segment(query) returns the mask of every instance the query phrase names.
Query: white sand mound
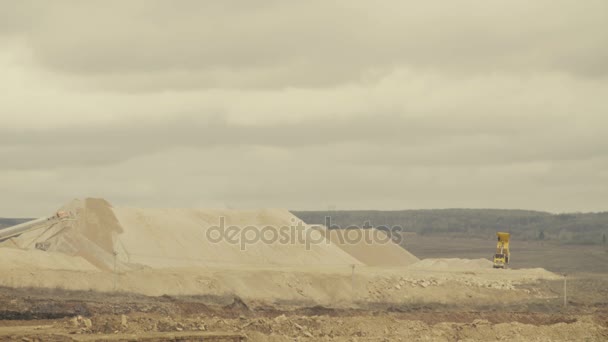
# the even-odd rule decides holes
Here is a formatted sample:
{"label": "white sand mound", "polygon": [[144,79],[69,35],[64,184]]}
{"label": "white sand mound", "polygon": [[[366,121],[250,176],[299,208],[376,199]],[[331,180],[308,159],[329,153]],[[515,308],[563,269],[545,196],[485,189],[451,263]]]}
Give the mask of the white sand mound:
{"label": "white sand mound", "polygon": [[387,234],[379,229],[334,229],[328,230],[331,242],[335,244],[362,263],[369,266],[407,266],[415,263],[420,260],[405,249],[393,242]]}
{"label": "white sand mound", "polygon": [[[286,210],[275,209],[251,210],[155,209],[114,208],[103,199],[87,199],[83,201],[74,201],[61,209],[72,214],[72,218],[50,226],[44,226],[4,242],[1,246],[35,250],[41,243],[46,251],[81,257],[102,271],[126,270],[144,267],[163,268],[224,265],[316,265],[320,267],[328,265],[361,265],[362,263],[326,239],[323,233],[304,225],[297,226],[301,221]],[[233,225],[242,230],[251,227],[247,242],[242,234],[222,238],[215,241],[209,237],[219,237],[219,234],[207,234],[212,227],[220,225],[223,218],[225,232]],[[307,243],[306,236],[314,238],[313,243]]]}
{"label": "white sand mound", "polygon": [[[201,265],[243,264],[308,265],[329,265],[362,264],[336,246],[324,240],[320,233],[311,231],[311,227],[302,227],[303,233],[308,232],[319,242],[308,245],[296,236],[280,234],[289,232],[300,220],[286,210],[273,209],[255,210],[223,210],[114,208],[113,210],[124,232],[116,236],[116,244],[119,259],[127,263],[135,263],[155,267],[181,267]],[[244,243],[243,235],[237,233],[232,239],[228,237],[216,242],[209,239],[218,237],[216,228],[210,233],[210,228],[220,226],[220,218],[224,218],[224,232],[232,225],[244,229],[249,226],[253,227],[246,236],[248,240]],[[261,241],[261,229],[264,229],[266,241]]]}
{"label": "white sand mound", "polygon": [[430,271],[468,271],[481,272],[486,271],[491,273],[504,275],[510,273],[517,272],[519,279],[559,279],[559,276],[556,274],[541,268],[525,269],[509,269],[505,270],[499,269],[493,269],[493,262],[487,259],[482,258],[478,259],[439,258],[437,259],[424,259],[408,267],[413,270]]}
{"label": "white sand mound", "polygon": [[441,258],[437,259],[424,259],[418,262],[411,265],[412,268],[434,270],[448,270],[452,269],[457,270],[462,270],[491,269],[493,265],[492,261],[485,259],[470,259],[448,258]]}
{"label": "white sand mound", "polygon": [[76,257],[70,256],[60,253],[47,252],[35,250],[22,250],[11,248],[0,248],[0,268],[3,270],[25,270],[29,271],[42,270],[56,270],[79,271],[94,271],[98,269],[81,257]]}
{"label": "white sand mound", "polygon": [[[114,238],[122,231],[112,212],[109,204],[103,200],[88,199],[84,201],[74,200],[60,209],[71,214],[69,219],[50,224],[43,224],[19,236],[3,242],[1,246],[32,250],[42,249],[50,253],[61,253],[65,255],[80,257],[101,270],[113,270],[115,262],[114,257]],[[127,269],[128,267],[120,263],[116,263],[117,269]]]}

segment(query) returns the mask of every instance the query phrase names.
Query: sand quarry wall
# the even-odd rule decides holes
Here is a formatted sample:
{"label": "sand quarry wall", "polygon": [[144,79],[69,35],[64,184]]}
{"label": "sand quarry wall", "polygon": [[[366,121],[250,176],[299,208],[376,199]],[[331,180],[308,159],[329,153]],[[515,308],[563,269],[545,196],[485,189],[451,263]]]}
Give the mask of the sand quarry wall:
{"label": "sand quarry wall", "polygon": [[[161,209],[115,208],[103,199],[73,200],[60,209],[71,214],[70,218],[49,226],[42,225],[33,230],[2,243],[2,247],[14,247],[25,250],[36,250],[37,245],[42,245],[47,253],[57,253],[76,257],[73,268],[81,264],[83,258],[98,269],[106,271],[139,269],[147,267],[160,268],[235,265],[264,265],[329,267],[333,265],[405,266],[419,260],[393,242],[376,243],[377,234],[370,235],[371,229],[364,232],[373,240],[361,239],[353,243],[338,232],[327,233],[325,227],[301,225],[299,219],[286,210],[278,209],[244,210],[212,209]],[[249,226],[257,228],[251,230],[246,244],[242,234],[229,239],[219,237],[217,227],[223,227],[224,231],[232,225],[242,230]],[[266,230],[264,234],[276,240],[260,241],[262,228]],[[22,260],[26,261],[28,257],[24,255]],[[306,236],[313,239],[307,242]],[[36,259],[30,263],[36,265]]]}

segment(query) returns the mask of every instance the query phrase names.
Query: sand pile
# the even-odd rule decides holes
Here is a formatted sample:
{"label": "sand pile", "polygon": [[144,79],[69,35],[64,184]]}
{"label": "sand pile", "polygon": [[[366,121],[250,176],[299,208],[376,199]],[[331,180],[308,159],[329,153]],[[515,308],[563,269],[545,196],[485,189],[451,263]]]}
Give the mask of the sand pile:
{"label": "sand pile", "polygon": [[36,250],[23,250],[12,248],[3,248],[0,253],[0,264],[3,270],[29,270],[38,268],[48,270],[86,271],[95,271],[98,269],[81,257],[74,257],[59,253],[52,253]]}
{"label": "sand pile", "polygon": [[485,259],[469,259],[447,258],[443,258],[439,259],[425,259],[413,264],[411,267],[416,269],[439,270],[468,270],[487,269],[491,269],[493,265],[492,261]]}
{"label": "sand pile", "polygon": [[[20,236],[3,242],[1,246],[32,250],[42,249],[49,253],[59,253],[84,259],[99,269],[105,271],[138,269],[143,267],[164,268],[233,265],[316,265],[320,267],[335,265],[363,265],[360,261],[326,239],[323,232],[298,223],[302,222],[286,210],[274,209],[253,210],[161,209],[114,208],[103,199],[87,199],[83,201],[76,200],[63,207],[64,211],[69,212],[71,218],[49,226],[41,226]],[[228,229],[235,227],[229,235]]]}
{"label": "sand pile", "polygon": [[493,268],[493,262],[487,259],[470,259],[448,258],[440,258],[436,259],[424,259],[408,267],[413,271],[438,271],[442,272],[453,271],[460,272],[464,271],[479,272],[485,272],[494,275],[504,275],[518,271],[518,280],[551,279],[559,279],[560,277],[556,274],[542,268],[522,269],[509,269],[505,270]]}
{"label": "sand pile", "polygon": [[[115,236],[115,244],[119,260],[131,264],[140,264],[158,268],[169,267],[183,267],[203,265],[245,264],[254,265],[338,265],[361,264],[358,260],[323,238],[322,234],[307,226],[301,227],[302,235],[309,234],[314,238],[314,243],[307,244],[295,234],[289,235],[300,220],[286,210],[274,209],[252,210],[142,209],[129,208],[114,208],[113,211],[124,232]],[[230,226],[238,227],[233,236],[228,231]],[[224,238],[220,238],[220,229],[223,225]],[[223,217],[224,225],[220,224]]]}
{"label": "sand pile", "polygon": [[[88,199],[84,201],[75,200],[63,206],[60,210],[69,214],[69,218],[50,224],[42,224],[24,234],[3,242],[1,246],[12,247],[27,250],[42,250],[51,256],[57,254],[75,257],[72,261],[72,265],[65,269],[72,269],[78,267],[83,259],[98,269],[106,271],[115,269],[120,270],[129,269],[129,267],[115,260],[114,253],[114,239],[122,231],[111,210],[111,206],[104,200]],[[40,268],[44,268],[41,264]]]}
{"label": "sand pile", "polygon": [[392,241],[390,237],[383,231],[374,228],[370,229],[334,229],[328,230],[331,242],[335,244],[362,263],[369,266],[408,266],[419,261],[419,259],[409,252]]}
{"label": "sand pile", "polygon": [[42,249],[50,253],[59,253],[84,259],[99,269],[105,271],[138,269],[147,267],[160,268],[235,265],[251,265],[310,266],[325,267],[334,265],[407,266],[418,261],[416,257],[391,241],[385,233],[376,229],[330,230],[320,226],[306,226],[296,217],[286,210],[278,209],[246,210],[212,209],[149,209],[113,207],[103,199],[74,200],[60,210],[70,213],[70,218],[49,226],[41,226],[18,237],[6,241],[1,245],[27,249]]}

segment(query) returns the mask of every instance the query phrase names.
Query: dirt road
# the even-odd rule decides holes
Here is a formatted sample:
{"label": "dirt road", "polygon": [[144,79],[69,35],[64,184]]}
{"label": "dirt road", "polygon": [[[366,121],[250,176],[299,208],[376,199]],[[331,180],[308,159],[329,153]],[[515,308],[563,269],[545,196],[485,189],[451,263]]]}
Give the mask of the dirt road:
{"label": "dirt road", "polygon": [[[579,279],[581,283],[588,284],[587,296],[570,302],[565,310],[558,299],[550,298],[500,307],[486,305],[482,302],[466,305],[370,303],[354,309],[317,306],[309,307],[287,303],[276,304],[248,302],[230,296],[165,296],[157,297],[120,293],[101,293],[93,291],[72,291],[45,289],[0,289],[0,341],[133,341],[172,341],[177,340],[200,341],[292,341],[296,340],[329,341],[483,341],[506,339],[514,341],[602,341],[608,339],[608,297],[599,290],[608,288],[608,277],[595,276],[591,279]],[[546,280],[535,286],[538,291],[550,293],[559,289],[560,281]]]}

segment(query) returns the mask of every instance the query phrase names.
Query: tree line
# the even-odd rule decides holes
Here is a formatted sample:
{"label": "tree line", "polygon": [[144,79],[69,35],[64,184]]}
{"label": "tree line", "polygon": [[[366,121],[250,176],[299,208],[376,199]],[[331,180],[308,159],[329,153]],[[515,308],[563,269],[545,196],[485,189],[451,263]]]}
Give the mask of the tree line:
{"label": "tree line", "polygon": [[608,235],[608,212],[592,213],[575,213],[553,214],[545,212],[521,210],[482,209],[434,209],[430,210],[372,211],[292,211],[292,213],[308,224],[326,224],[326,217],[330,217],[333,225],[343,228],[350,226],[362,226],[367,222],[376,227],[381,226],[398,226],[407,232],[413,232],[423,235],[448,235],[458,237],[476,237],[485,238],[492,236],[498,231],[510,232],[514,238],[522,240],[551,240],[566,244],[606,244],[606,235]]}

